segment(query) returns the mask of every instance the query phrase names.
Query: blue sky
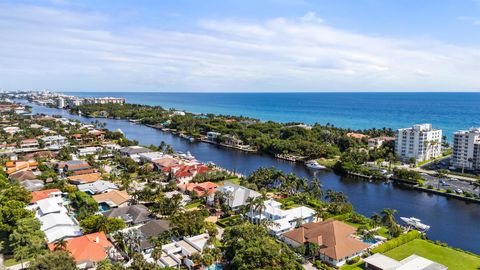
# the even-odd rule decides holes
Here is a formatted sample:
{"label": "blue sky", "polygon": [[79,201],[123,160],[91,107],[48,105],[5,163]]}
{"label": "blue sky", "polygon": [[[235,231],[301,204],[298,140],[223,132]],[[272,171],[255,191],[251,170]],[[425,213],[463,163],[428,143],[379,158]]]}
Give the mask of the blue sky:
{"label": "blue sky", "polygon": [[239,0],[205,1],[193,0],[131,1],[118,0],[87,1],[52,0],[48,1],[18,1],[0,1],[0,89],[47,89],[61,91],[300,91],[480,91],[480,0],[331,0]]}

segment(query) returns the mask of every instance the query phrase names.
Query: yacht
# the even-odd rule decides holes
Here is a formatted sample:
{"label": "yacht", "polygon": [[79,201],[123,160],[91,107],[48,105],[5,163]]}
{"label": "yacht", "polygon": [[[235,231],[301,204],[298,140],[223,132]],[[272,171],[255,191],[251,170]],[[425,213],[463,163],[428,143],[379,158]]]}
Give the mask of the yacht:
{"label": "yacht", "polygon": [[411,217],[410,218],[404,217],[399,218],[406,223],[406,224],[422,231],[426,231],[429,230],[430,226],[425,224],[421,223],[421,220],[417,218]]}
{"label": "yacht", "polygon": [[308,162],[307,161],[306,165],[308,168],[321,170],[326,169],[326,167],[322,165],[318,164],[318,162],[313,160]]}

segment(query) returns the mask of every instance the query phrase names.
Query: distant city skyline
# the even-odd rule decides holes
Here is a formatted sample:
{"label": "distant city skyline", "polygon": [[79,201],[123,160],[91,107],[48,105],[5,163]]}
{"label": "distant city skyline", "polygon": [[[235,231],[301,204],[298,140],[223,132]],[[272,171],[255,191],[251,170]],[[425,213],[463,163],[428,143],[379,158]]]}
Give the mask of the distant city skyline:
{"label": "distant city skyline", "polygon": [[9,90],[47,89],[62,92],[88,91],[111,92],[153,91],[166,92],[306,92],[314,91],[329,92],[394,92],[411,91],[432,92],[455,91],[461,92],[480,91],[480,0],[379,1],[375,0],[316,1],[312,0],[266,0],[244,1],[227,0],[197,1],[193,0],[137,1],[110,1],[28,0],[10,1],[0,2],[0,30],[2,34],[0,45],[0,89]]}

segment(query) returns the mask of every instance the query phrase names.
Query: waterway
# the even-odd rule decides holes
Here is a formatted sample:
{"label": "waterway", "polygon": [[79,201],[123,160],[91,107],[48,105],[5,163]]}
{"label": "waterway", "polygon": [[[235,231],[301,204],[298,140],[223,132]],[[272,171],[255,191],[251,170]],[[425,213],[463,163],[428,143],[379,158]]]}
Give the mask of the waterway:
{"label": "waterway", "polygon": [[[169,144],[177,151],[190,152],[199,160],[204,162],[211,161],[220,166],[246,175],[260,167],[275,167],[288,173],[292,172],[301,177],[318,178],[322,185],[324,190],[330,189],[345,193],[357,212],[370,217],[375,212],[380,213],[383,208],[390,208],[398,210],[398,217],[403,216],[420,218],[425,223],[431,225],[428,235],[429,238],[447,243],[451,246],[461,248],[475,253],[480,254],[480,205],[413,190],[393,184],[373,183],[346,176],[340,176],[330,171],[314,172],[302,165],[276,159],[266,155],[246,153],[240,151],[222,148],[214,145],[199,142],[191,143],[177,136],[156,129],[122,120],[104,119],[98,119],[106,123],[106,127],[111,130],[121,129],[127,138],[136,140],[143,145],[159,145],[162,140]],[[89,123],[95,119],[70,114],[65,110],[44,107],[29,103],[33,108],[33,113],[42,113],[52,115],[60,115],[66,118],[76,119],[84,123]]]}

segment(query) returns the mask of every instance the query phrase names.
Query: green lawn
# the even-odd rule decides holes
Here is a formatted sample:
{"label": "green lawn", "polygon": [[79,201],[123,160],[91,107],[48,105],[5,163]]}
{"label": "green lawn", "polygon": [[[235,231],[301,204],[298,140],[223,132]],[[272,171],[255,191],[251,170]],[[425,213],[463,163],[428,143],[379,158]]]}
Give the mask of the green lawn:
{"label": "green lawn", "polygon": [[375,233],[377,234],[388,239],[389,238],[390,238],[388,230],[386,227],[382,227]]}
{"label": "green lawn", "polygon": [[202,201],[194,201],[190,203],[186,205],[185,204],[185,209],[191,209],[199,207],[201,204],[202,206]]}
{"label": "green lawn", "polygon": [[240,218],[240,216],[236,215],[234,216],[232,216],[222,219],[219,220],[215,223],[219,226],[223,228],[229,227],[237,223]]}
{"label": "green lawn", "polygon": [[425,240],[416,239],[412,241],[386,252],[385,255],[397,260],[401,260],[413,254],[419,255],[441,264],[447,266],[449,270],[480,269],[480,257],[472,255],[446,247],[439,246]]}
{"label": "green lawn", "polygon": [[364,268],[365,263],[362,261],[359,262],[352,265],[345,264],[344,266],[340,267],[340,270],[363,270]]}
{"label": "green lawn", "polygon": [[[9,258],[4,261],[4,266],[8,267],[11,266],[16,265],[21,263],[21,262],[16,260],[13,258]],[[29,261],[32,259],[26,259],[22,261],[24,262],[24,263]]]}

